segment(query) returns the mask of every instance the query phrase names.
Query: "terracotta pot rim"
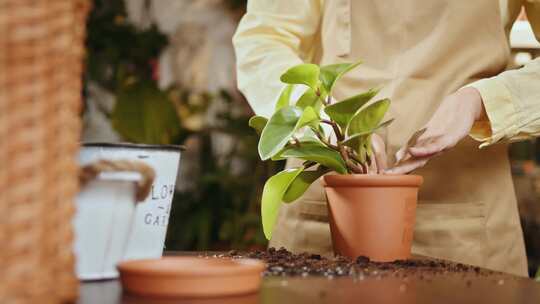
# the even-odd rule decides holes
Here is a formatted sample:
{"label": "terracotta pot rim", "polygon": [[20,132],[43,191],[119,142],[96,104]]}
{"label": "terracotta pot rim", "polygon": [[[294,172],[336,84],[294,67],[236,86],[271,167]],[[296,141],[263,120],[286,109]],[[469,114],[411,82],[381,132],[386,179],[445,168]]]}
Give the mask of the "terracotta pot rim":
{"label": "terracotta pot rim", "polygon": [[140,275],[153,277],[172,276],[178,277],[207,276],[218,277],[223,276],[252,275],[256,273],[261,273],[267,267],[264,263],[260,261],[252,259],[238,259],[224,258],[202,257],[164,257],[156,259],[143,259],[126,261],[118,264],[117,268],[122,275]]}
{"label": "terracotta pot rim", "polygon": [[330,174],[323,177],[323,183],[324,187],[418,187],[422,185],[423,181],[423,177],[419,175],[394,175],[372,174],[346,174],[342,175],[334,174]]}

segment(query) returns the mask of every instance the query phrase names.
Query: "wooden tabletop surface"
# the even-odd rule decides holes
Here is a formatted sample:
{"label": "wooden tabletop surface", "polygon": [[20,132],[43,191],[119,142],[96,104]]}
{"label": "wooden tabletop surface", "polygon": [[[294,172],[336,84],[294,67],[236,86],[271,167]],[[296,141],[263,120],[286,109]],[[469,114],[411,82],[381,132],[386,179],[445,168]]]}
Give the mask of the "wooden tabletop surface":
{"label": "wooden tabletop surface", "polygon": [[201,300],[180,300],[144,298],[123,293],[120,283],[116,280],[92,282],[86,282],[81,284],[79,304],[121,304],[162,304],[203,303],[207,304],[220,303],[233,303],[237,304],[248,303],[312,304],[325,303],[391,303],[395,304],[434,303],[440,304],[453,303],[497,304],[501,303],[540,303],[540,283],[527,279],[503,274],[485,275],[465,274],[460,274],[430,275],[425,276],[417,275],[397,278],[392,276],[380,277],[335,277],[330,279],[323,277],[267,277],[263,280],[263,284],[260,293],[236,297]]}

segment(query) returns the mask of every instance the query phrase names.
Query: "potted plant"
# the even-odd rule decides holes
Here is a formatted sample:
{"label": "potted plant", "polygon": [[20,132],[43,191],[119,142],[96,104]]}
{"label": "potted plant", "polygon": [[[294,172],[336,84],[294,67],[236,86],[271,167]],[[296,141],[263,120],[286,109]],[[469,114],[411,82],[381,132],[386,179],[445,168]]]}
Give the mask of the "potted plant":
{"label": "potted plant", "polygon": [[[301,64],[288,69],[280,78],[286,85],[278,100],[273,115],[269,118],[254,115],[249,123],[260,135],[258,151],[262,160],[279,160],[294,158],[304,160],[301,167],[286,169],[269,178],[264,186],[261,207],[262,223],[265,236],[270,240],[280,206],[283,202],[288,203],[295,201],[315,182],[324,175],[324,185],[328,200],[329,219],[335,253],[350,257],[365,256],[378,261],[389,261],[408,258],[410,255],[418,188],[422,182],[422,177],[411,175],[390,175],[368,174],[368,168],[373,159],[371,137],[375,131],[388,125],[392,120],[382,121],[390,105],[390,99],[383,99],[369,103],[379,90],[373,89],[334,103],[332,93],[336,82],[346,73],[358,66],[360,62],[327,65]],[[291,93],[295,86],[307,86],[306,92],[291,104]],[[325,130],[324,125],[328,125],[330,131]]]}

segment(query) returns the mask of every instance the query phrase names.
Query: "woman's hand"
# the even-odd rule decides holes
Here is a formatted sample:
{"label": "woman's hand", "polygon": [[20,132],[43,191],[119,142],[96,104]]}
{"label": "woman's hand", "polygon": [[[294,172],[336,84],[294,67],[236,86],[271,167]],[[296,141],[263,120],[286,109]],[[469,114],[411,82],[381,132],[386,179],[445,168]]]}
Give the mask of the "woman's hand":
{"label": "woman's hand", "polygon": [[429,159],[448,149],[452,148],[462,139],[468,135],[475,121],[485,117],[485,112],[481,96],[475,88],[467,87],[460,90],[446,97],[427,124],[422,132],[417,134],[419,137],[400,149],[396,154],[396,165],[392,168],[385,171],[388,174],[405,174],[425,165]]}
{"label": "woman's hand", "polygon": [[373,156],[370,167],[368,169],[368,174],[374,174],[383,173],[387,168],[387,155],[385,149],[385,144],[383,139],[377,134],[372,134],[371,138],[371,142],[372,146]]}

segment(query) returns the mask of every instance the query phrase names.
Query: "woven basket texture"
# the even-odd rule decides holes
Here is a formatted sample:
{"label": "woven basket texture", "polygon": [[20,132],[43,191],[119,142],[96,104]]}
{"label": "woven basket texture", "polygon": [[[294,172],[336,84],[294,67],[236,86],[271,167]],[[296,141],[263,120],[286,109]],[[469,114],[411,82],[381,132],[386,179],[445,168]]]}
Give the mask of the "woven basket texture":
{"label": "woven basket texture", "polygon": [[0,236],[0,303],[61,303],[76,300],[78,283],[74,274],[74,256],[72,250],[72,218],[74,214],[74,199],[78,191],[78,177],[77,157],[79,146],[81,125],[80,116],[81,105],[82,65],[84,53],[85,20],[91,2],[80,0],[0,0]]}

